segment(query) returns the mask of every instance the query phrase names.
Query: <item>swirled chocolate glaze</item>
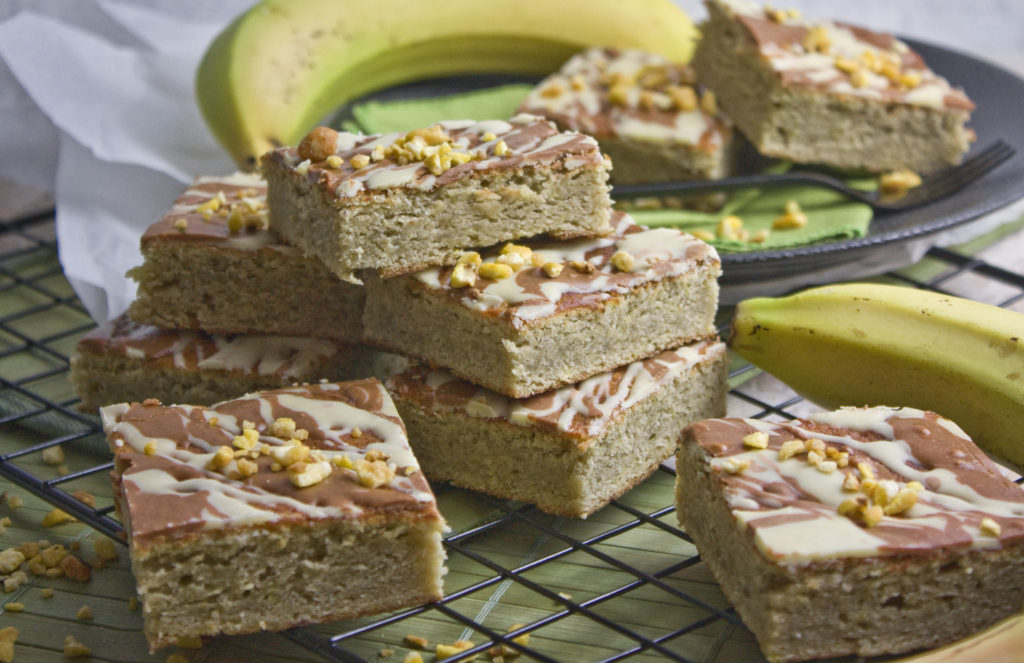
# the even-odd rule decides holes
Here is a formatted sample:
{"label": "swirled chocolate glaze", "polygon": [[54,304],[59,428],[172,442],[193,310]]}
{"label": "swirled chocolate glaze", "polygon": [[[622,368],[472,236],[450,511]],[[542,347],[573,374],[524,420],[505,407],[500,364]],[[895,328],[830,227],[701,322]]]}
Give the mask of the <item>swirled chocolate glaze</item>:
{"label": "swirled chocolate glaze", "polygon": [[406,399],[429,411],[456,412],[469,417],[499,420],[520,426],[533,427],[561,434],[583,448],[621,417],[623,412],[643,401],[665,385],[703,363],[719,361],[725,357],[725,345],[716,339],[701,341],[672,350],[665,351],[651,357],[587,379],[577,384],[522,399],[513,399],[460,379],[445,371],[417,365],[389,379],[388,387],[399,399]]}
{"label": "swirled chocolate glaze", "polygon": [[364,167],[354,168],[350,160],[357,155],[373,156],[375,148],[389,146],[404,137],[405,133],[370,135],[339,132],[334,155],[343,159],[339,167],[330,167],[326,159],[315,163],[301,160],[296,147],[282,147],[266,154],[261,158],[287,165],[297,174],[302,174],[321,189],[341,199],[351,198],[363,192],[384,192],[395,187],[430,191],[480,172],[512,170],[529,166],[571,171],[587,168],[607,169],[608,165],[593,138],[576,132],[561,132],[550,122],[534,116],[519,115],[508,121],[449,121],[437,123],[449,136],[453,150],[474,155],[474,160],[454,166],[435,176],[421,160],[401,165],[391,158],[371,159]]}
{"label": "swirled chocolate glaze", "polygon": [[[987,458],[957,425],[935,414],[909,408],[846,408],[782,424],[752,419],[717,419],[694,423],[685,430],[685,444],[701,446],[714,479],[719,483],[737,524],[747,531],[762,553],[785,564],[848,557],[874,557],[892,555],[925,555],[942,549],[961,550],[1024,545],[1024,487],[1016,484],[1008,472]],[[839,512],[840,505],[857,493],[843,486],[849,473],[864,481],[861,463],[891,495],[917,481],[920,485],[916,503],[904,512],[884,517],[870,528]],[[780,450],[786,441],[818,439],[838,451],[848,453],[848,465],[837,468],[820,468],[807,461],[806,453],[780,460]],[[767,434],[767,449],[758,449],[745,445],[744,437],[759,430]],[[748,466],[736,472],[737,463]]]}
{"label": "swirled chocolate glaze", "polygon": [[[951,87],[947,80],[931,71],[920,56],[905,43],[893,36],[842,23],[808,19],[788,14],[771,16],[763,5],[745,0],[716,0],[716,4],[732,14],[755,41],[764,60],[770,64],[784,83],[829,92],[935,108],[970,110],[975,107],[962,90]],[[898,65],[900,71],[919,77],[919,83],[909,86],[867,69],[860,69],[866,77],[866,84],[858,86],[851,83],[851,74],[836,67],[837,58],[860,63],[866,54],[870,57],[890,59]],[[823,51],[811,50],[805,45],[812,28],[821,31],[829,46]]]}
{"label": "swirled chocolate glaze", "polygon": [[[661,55],[637,50],[619,50],[611,48],[593,48],[578,54],[569,59],[558,72],[546,78],[529,94],[520,107],[520,111],[550,118],[560,127],[593,135],[599,140],[606,137],[619,137],[641,141],[674,143],[694,146],[710,153],[721,146],[731,130],[723,117],[708,113],[697,104],[691,111],[675,108],[668,92],[672,87],[692,87],[695,82],[693,72],[688,66],[671,62]],[[614,104],[610,98],[610,91],[614,80],[630,80],[630,84],[622,89],[623,97]],[[644,86],[645,76],[651,83]]]}
{"label": "swirled chocolate glaze", "polygon": [[[237,208],[239,214],[254,219],[266,214],[266,182],[258,176],[245,173],[235,173],[227,176],[205,176],[197,178],[175,201],[168,213],[146,230],[141,239],[142,250],[156,242],[198,242],[236,250],[268,250],[300,256],[298,250],[281,242],[265,223],[233,231],[229,226],[229,218],[232,210]],[[209,209],[204,213],[203,207],[211,208],[215,205],[216,209]]]}
{"label": "swirled chocolate glaze", "polygon": [[[585,306],[598,306],[615,296],[647,283],[679,276],[700,268],[710,268],[716,277],[720,271],[720,259],[713,248],[690,234],[669,228],[649,229],[638,225],[625,213],[613,212],[611,222],[614,230],[611,236],[564,241],[525,242],[545,262],[558,263],[564,267],[557,277],[548,276],[541,267],[527,266],[507,278],[498,279],[478,278],[474,286],[454,289],[451,285],[452,267],[432,268],[408,276],[423,287],[442,292],[461,305],[486,315],[501,318],[517,328],[568,309]],[[611,258],[617,251],[625,251],[635,260],[630,271],[622,271],[613,265]],[[487,261],[498,255],[499,249],[481,252],[482,260]],[[572,263],[588,262],[593,271],[580,271]]]}
{"label": "swirled chocolate glaze", "polygon": [[307,375],[316,367],[329,360],[343,357],[351,352],[346,345],[326,339],[270,335],[215,335],[192,331],[167,330],[134,322],[125,314],[94,330],[81,339],[77,347],[80,353],[124,357],[144,362],[150,367],[191,371],[202,370],[215,370],[258,376],[276,376],[284,383]]}
{"label": "swirled chocolate glaze", "polygon": [[[339,383],[326,383],[255,393],[211,407],[165,406],[152,402],[111,405],[100,410],[108,441],[118,460],[115,475],[126,505],[134,544],[145,546],[147,542],[193,536],[207,530],[265,526],[310,520],[358,518],[388,512],[409,512],[419,517],[439,519],[433,496],[408,445],[405,429],[388,394],[376,379]],[[259,434],[259,443],[271,449],[290,443],[274,434],[273,422],[287,417],[309,434],[302,442],[335,468],[325,479],[307,487],[296,487],[285,472],[275,468],[272,454],[260,455],[255,461],[259,469],[245,478],[229,479],[238,462],[237,458],[219,470],[207,469],[217,449],[232,446],[234,438],[251,424]],[[354,471],[332,463],[341,454],[357,464],[370,453],[385,457],[394,474],[385,484],[366,488]]]}

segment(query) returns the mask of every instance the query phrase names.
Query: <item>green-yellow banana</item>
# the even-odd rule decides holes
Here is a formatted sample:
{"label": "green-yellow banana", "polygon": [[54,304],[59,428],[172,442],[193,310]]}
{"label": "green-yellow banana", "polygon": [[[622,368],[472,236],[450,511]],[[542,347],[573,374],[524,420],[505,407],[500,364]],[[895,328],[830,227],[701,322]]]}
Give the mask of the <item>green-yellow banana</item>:
{"label": "green-yellow banana", "polygon": [[779,378],[804,397],[824,407],[872,405],[908,406],[932,410],[956,422],[985,450],[1024,467],[1024,314],[982,303],[913,288],[863,283],[817,287],[787,297],[746,299],[736,307],[729,344],[737,354]]}
{"label": "green-yellow banana", "polygon": [[546,74],[556,69],[575,52],[592,45],[640,48],[660,53],[676,61],[688,61],[697,35],[688,16],[669,0],[287,0],[265,0],[238,18],[215,39],[200,62],[196,82],[197,103],[212,132],[242,168],[251,169],[259,155],[275,146],[297,143],[303,135],[342,103],[394,84],[446,75],[482,72]]}

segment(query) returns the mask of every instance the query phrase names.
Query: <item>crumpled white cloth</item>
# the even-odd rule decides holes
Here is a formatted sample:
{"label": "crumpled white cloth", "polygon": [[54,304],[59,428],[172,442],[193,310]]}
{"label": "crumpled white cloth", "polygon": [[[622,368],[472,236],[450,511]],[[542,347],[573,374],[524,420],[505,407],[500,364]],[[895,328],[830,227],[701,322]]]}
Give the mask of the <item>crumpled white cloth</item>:
{"label": "crumpled white cloth", "polygon": [[235,165],[208,132],[194,101],[193,78],[199,59],[214,35],[249,4],[249,0],[217,3],[196,15],[187,4],[167,2],[163,6],[143,7],[110,0],[74,0],[70,2],[26,3],[0,24],[0,143],[3,147],[0,175],[40,190],[52,192],[57,203],[58,246],[64,271],[94,319],[105,320],[122,312],[134,296],[135,286],[123,273],[141,261],[137,245],[142,231],[159,218],[195,175],[231,172]]}

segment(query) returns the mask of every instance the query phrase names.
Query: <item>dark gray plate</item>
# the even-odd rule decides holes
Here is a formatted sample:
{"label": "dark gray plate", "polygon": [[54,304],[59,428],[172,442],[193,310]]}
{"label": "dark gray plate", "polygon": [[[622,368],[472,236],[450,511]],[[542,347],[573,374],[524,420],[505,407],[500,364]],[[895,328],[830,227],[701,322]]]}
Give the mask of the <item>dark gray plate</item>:
{"label": "dark gray plate", "polygon": [[[1017,154],[989,175],[958,193],[925,206],[902,212],[876,214],[867,235],[861,238],[810,245],[791,249],[723,255],[723,285],[749,283],[768,279],[784,279],[805,275],[810,283],[821,269],[834,270],[841,265],[861,262],[878,264],[878,272],[898,266],[887,261],[874,259],[875,253],[891,244],[920,242],[926,245],[937,233],[971,221],[1024,196],[1024,80],[1001,68],[962,53],[912,40],[906,40],[934,70],[947,78],[953,85],[962,87],[977,106],[969,124],[978,134],[972,152],[983,148],[998,138],[1004,139],[1017,149]],[[861,270],[852,264],[851,273],[872,272],[870,265]]]}
{"label": "dark gray plate", "polygon": [[[877,213],[867,235],[861,238],[821,243],[786,249],[729,254],[723,255],[723,301],[727,303],[754,294],[771,294],[814,283],[862,277],[902,267],[920,256],[937,240],[940,233],[971,221],[1024,197],[1024,80],[1001,68],[965,54],[914,40],[906,39],[931,67],[956,86],[962,87],[977,106],[969,125],[978,133],[972,153],[1001,137],[1017,149],[1017,154],[993,172],[963,191],[928,205],[903,212]],[[369,99],[392,100],[434,96],[513,82],[535,82],[537,78],[497,75],[468,75],[412,83],[381,90],[353,103]],[[351,117],[349,105],[339,109],[329,122],[334,126]]]}

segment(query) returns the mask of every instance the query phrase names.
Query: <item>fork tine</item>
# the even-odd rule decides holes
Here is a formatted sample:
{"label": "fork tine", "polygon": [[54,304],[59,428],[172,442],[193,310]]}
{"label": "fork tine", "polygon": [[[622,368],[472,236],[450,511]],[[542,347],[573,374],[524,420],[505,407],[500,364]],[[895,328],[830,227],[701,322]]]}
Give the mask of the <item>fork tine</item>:
{"label": "fork tine", "polygon": [[924,201],[937,199],[952,194],[979,179],[1014,155],[1017,151],[1003,140],[998,140],[960,165],[952,167],[928,179],[924,184],[912,191],[905,197],[888,205],[889,208],[904,208]]}

